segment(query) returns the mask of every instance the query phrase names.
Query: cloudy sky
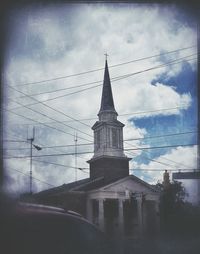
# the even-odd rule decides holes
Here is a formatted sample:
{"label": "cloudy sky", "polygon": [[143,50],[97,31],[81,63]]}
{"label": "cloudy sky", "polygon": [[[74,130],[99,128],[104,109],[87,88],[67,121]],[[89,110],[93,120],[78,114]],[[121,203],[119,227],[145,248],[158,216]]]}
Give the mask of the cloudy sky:
{"label": "cloudy sky", "polygon": [[[5,180],[7,191],[18,194],[29,190],[30,148],[27,138],[31,138],[32,129],[35,128],[35,144],[43,148],[39,152],[33,147],[33,192],[38,191],[73,181],[88,177],[88,165],[86,161],[92,157],[93,147],[93,133],[90,127],[95,123],[100,106],[102,83],[106,51],[108,55],[108,61],[115,105],[117,111],[119,115],[118,119],[125,124],[124,135],[126,155],[132,159],[130,163],[130,173],[134,174],[150,183],[162,181],[163,169],[176,170],[195,169],[197,165],[196,139],[197,135],[197,71],[196,60],[197,56],[196,25],[193,19],[182,12],[176,6],[123,4],[64,4],[66,5],[30,6],[11,10],[7,22],[8,36],[5,54],[4,77],[4,160],[6,168],[6,176]],[[77,132],[77,163],[74,155],[75,147],[74,137]]]}

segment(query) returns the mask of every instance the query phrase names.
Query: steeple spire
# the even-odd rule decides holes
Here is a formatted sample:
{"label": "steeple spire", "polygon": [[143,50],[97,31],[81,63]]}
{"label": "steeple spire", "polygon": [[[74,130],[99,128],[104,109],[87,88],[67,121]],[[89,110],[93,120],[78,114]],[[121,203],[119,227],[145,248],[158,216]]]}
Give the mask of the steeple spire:
{"label": "steeple spire", "polygon": [[90,178],[95,179],[99,177],[103,177],[105,182],[118,179],[129,175],[129,166],[128,164],[129,160],[124,153],[123,142],[123,130],[124,124],[117,120],[118,115],[115,109],[114,105],[112,92],[109,74],[107,60],[107,53],[106,55],[104,77],[102,94],[101,105],[98,115],[99,118],[92,127],[92,129],[94,132],[94,155],[92,159],[87,162],[90,164]]}
{"label": "steeple spire", "polygon": [[102,92],[101,105],[99,113],[102,113],[103,111],[107,111],[107,110],[116,112],[115,110],[113,98],[111,85],[109,73],[107,61],[107,53],[106,55],[105,68],[104,75],[103,88]]}

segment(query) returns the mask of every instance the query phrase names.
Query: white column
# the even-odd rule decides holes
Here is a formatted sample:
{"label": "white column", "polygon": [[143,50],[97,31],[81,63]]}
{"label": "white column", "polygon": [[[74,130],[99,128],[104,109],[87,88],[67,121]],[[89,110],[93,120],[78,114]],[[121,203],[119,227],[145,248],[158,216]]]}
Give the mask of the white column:
{"label": "white column", "polygon": [[104,231],[104,200],[103,199],[99,199],[99,226],[102,231]]}
{"label": "white column", "polygon": [[197,195],[197,205],[200,205],[200,179],[197,179],[197,190],[198,188]]}
{"label": "white column", "polygon": [[119,232],[120,236],[123,236],[124,232],[124,218],[123,203],[123,199],[119,199],[118,202],[118,216]]}
{"label": "white column", "polygon": [[93,215],[92,206],[92,200],[91,199],[87,199],[87,203],[86,210],[87,208],[86,213],[86,217],[91,223],[92,221],[92,213]]}
{"label": "white column", "polygon": [[155,205],[156,219],[156,233],[159,233],[160,229],[160,213],[159,204],[159,200],[155,200]]}
{"label": "white column", "polygon": [[143,234],[143,216],[142,201],[142,197],[138,197],[140,198],[137,198],[137,210],[138,218],[139,230],[139,234],[141,238]]}

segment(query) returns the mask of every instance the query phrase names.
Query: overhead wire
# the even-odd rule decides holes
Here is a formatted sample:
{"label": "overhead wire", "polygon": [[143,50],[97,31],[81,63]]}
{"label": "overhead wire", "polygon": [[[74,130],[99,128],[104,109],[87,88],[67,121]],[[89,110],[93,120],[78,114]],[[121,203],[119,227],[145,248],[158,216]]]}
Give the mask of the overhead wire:
{"label": "overhead wire", "polygon": [[[162,165],[172,167],[177,167],[172,165],[171,164],[159,161],[156,159],[152,159],[144,155],[141,155],[146,158],[144,159],[148,159],[147,160],[155,162]],[[177,168],[177,170],[178,170],[178,169]]]}
{"label": "overhead wire", "polygon": [[[163,111],[167,111],[171,110],[182,109],[185,105],[186,107],[186,104],[182,104],[181,106],[169,108],[158,109],[156,110],[142,111],[138,112],[126,113],[118,115],[120,117],[131,115],[137,115],[150,113]],[[78,120],[83,122],[84,121],[96,120],[99,118],[94,117],[92,118],[79,119],[75,118]],[[53,121],[49,122],[43,122],[46,124],[51,124],[56,123],[56,121]],[[62,121],[62,122],[67,123],[75,121],[76,120],[70,120],[66,121]],[[22,124],[19,125],[29,125],[26,123]]]}
{"label": "overhead wire", "polygon": [[90,169],[88,168],[81,167],[77,167],[66,165],[65,165],[58,163],[48,161],[44,161],[33,159],[33,161],[40,162],[41,163],[50,164],[63,167],[67,168],[78,169],[82,171],[84,169]]}
{"label": "overhead wire", "polygon": [[[173,61],[160,65],[153,67],[140,71],[128,74],[127,74],[120,76],[114,80],[112,82],[118,81],[125,78],[131,77],[131,76],[143,73],[147,71],[150,71],[158,68],[162,68],[166,66],[180,63],[180,60],[187,58],[185,57],[183,58],[177,59]],[[78,93],[88,90],[98,87],[102,86],[102,84],[101,84],[90,87],[70,93],[62,95],[47,99],[40,101],[34,103],[26,104],[26,106],[30,106],[35,105],[39,103],[41,103],[54,100],[60,98],[61,98]],[[192,58],[194,59],[187,59],[187,61],[195,60],[197,58]],[[11,108],[13,109],[17,109],[22,107],[14,107],[16,108]],[[8,85],[8,87],[13,88],[13,86]],[[32,99],[34,99],[33,96]]]}
{"label": "overhead wire", "polygon": [[3,142],[7,142],[16,143],[22,142],[23,143],[27,143],[27,141],[17,140],[10,140],[4,139]]}
{"label": "overhead wire", "polygon": [[[134,138],[124,139],[124,141],[132,141],[139,140],[152,139],[157,138],[168,137],[173,136],[186,135],[194,133],[196,133],[199,131],[185,131],[187,132],[172,133],[160,135],[146,136],[148,137],[138,138]],[[76,145],[74,144],[64,144],[66,145],[48,146],[42,146],[42,149],[59,148],[62,147],[62,148],[73,147]],[[30,148],[4,148],[7,150],[25,150]],[[81,146],[94,145],[94,144],[92,141],[91,143],[87,143],[77,144],[77,146]],[[28,142],[26,141],[19,141],[22,142]],[[15,142],[20,142],[18,141],[12,141]],[[5,141],[7,140],[2,140]],[[131,145],[133,144],[128,144]]]}
{"label": "overhead wire", "polygon": [[[17,104],[22,105],[26,108],[34,112],[43,116],[52,120],[55,120],[55,119],[43,113],[33,109],[27,106],[20,103],[21,102],[16,102]],[[56,120],[57,123],[61,124],[67,127],[77,131],[91,137],[93,136],[89,134],[80,130],[80,129],[75,128],[62,122],[63,121]]]}
{"label": "overhead wire", "polygon": [[165,148],[176,147],[180,146],[182,147],[189,146],[193,146],[198,144],[181,144],[179,145],[173,145],[159,146],[151,147],[153,146],[149,147],[144,147],[130,148],[130,149],[128,148],[124,149],[125,151],[134,150],[143,150],[148,149],[146,150],[151,149],[160,149]]}
{"label": "overhead wire", "polygon": [[[128,74],[128,75],[132,75],[133,74]],[[125,76],[128,77],[127,75]]]}
{"label": "overhead wire", "polygon": [[[17,86],[22,86],[35,84],[39,84],[48,82],[58,80],[67,78],[71,77],[78,76],[94,72],[102,70],[104,70],[104,67],[103,67],[92,70],[89,70],[87,71],[74,74],[67,75],[53,78],[49,79],[42,80],[33,82],[30,82],[22,84],[17,84]],[[151,56],[141,58],[125,62],[109,66],[109,68],[111,68],[127,64],[144,60],[169,54],[177,52],[188,49],[196,47],[196,45],[192,45],[192,46],[182,48],[171,51],[166,51],[168,52],[158,54]]]}
{"label": "overhead wire", "polygon": [[[24,175],[25,176],[30,177],[30,175],[23,172],[17,169],[15,169],[11,167],[7,167],[7,168],[17,172]],[[33,179],[38,181],[44,184],[48,185],[52,187],[56,187],[55,186],[44,181],[39,179],[32,176]]]}
{"label": "overhead wire", "polygon": [[[62,130],[55,127],[53,127],[44,123],[43,123],[39,121],[25,116],[17,113],[9,109],[7,109],[3,108],[4,111],[7,111],[13,114],[21,117],[28,120],[39,123],[44,126],[58,131],[74,137],[74,135],[65,131]],[[78,137],[81,139],[86,140],[84,141],[89,141],[89,142],[91,141],[82,137]]]}
{"label": "overhead wire", "polygon": [[[8,86],[12,89],[20,93],[21,93],[37,102],[37,104],[40,104],[46,107],[51,109],[52,110],[65,116],[71,119],[84,125],[88,127],[90,127],[90,126],[78,120],[73,117],[72,117],[65,113],[46,104],[36,99],[31,96],[30,96],[23,92],[13,87]],[[27,107],[31,105],[26,105],[22,104],[22,107]],[[16,100],[15,102],[17,103]]]}
{"label": "overhead wire", "polygon": [[[101,86],[103,80],[98,80],[100,81],[96,81],[83,84],[69,87],[65,88],[57,89],[52,91],[36,93],[37,94],[28,94],[31,96],[36,96],[44,94],[55,93],[53,92],[58,92],[74,88],[82,87],[97,83],[99,83],[99,85],[95,86],[94,87]],[[196,54],[190,54],[192,55],[185,56],[178,59],[176,59],[168,63],[162,64],[157,66],[156,68],[154,67],[146,69],[145,71],[149,71],[155,69],[160,68],[167,65],[172,64],[177,61],[179,61],[183,59],[187,59],[187,58],[192,56],[196,56]],[[141,73],[141,71],[138,72],[130,73],[119,76],[118,76],[111,78],[112,83],[119,80],[126,78],[133,75]],[[18,98],[22,98],[27,96],[25,95],[20,97],[15,97]],[[69,93],[69,95],[76,93],[76,90],[75,92]],[[93,86],[91,87],[89,87],[89,89],[91,88],[93,88]],[[8,85],[10,87],[14,87],[9,85]],[[87,88],[85,89],[87,90],[88,88]]]}
{"label": "overhead wire", "polygon": [[[152,171],[150,172],[155,171],[165,171],[165,169],[156,169],[158,168],[152,169],[147,169],[137,168],[139,169],[135,168],[137,169],[128,169],[131,171]],[[177,172],[177,171],[177,169],[169,169],[168,167],[167,171],[173,171]],[[179,169],[178,170],[183,171],[188,171],[188,169],[182,168]]]}
{"label": "overhead wire", "polygon": [[[83,87],[86,86],[98,83],[102,83],[103,80],[98,80],[100,81],[95,81],[83,84],[73,86],[69,86],[65,88],[62,88],[53,90],[46,92],[41,92],[33,94],[29,94],[32,96],[36,96],[44,94],[49,94],[51,93],[63,91],[75,88]],[[129,75],[133,76],[133,73],[129,74],[127,74],[118,76],[111,78],[111,81],[113,82],[123,79],[121,78],[129,77]],[[194,54],[193,54],[179,58],[180,59],[176,59],[168,63],[173,63],[179,60],[186,59],[189,57],[193,56],[197,56],[195,52]],[[26,96],[20,96],[22,97],[16,97],[18,98],[22,98]],[[160,67],[164,65],[165,65],[167,64],[158,65],[160,66]],[[150,69],[152,68],[148,69],[146,70],[152,70]],[[110,70],[110,65],[109,68]]]}
{"label": "overhead wire", "polygon": [[[65,113],[47,105],[41,102],[41,104],[67,117],[82,124],[86,126],[90,126],[66,114]],[[59,122],[61,124],[71,128],[75,130],[91,137],[93,137],[93,136],[84,132],[79,129],[75,128],[65,124],[65,123],[62,122],[57,120],[57,122]],[[56,120],[42,113],[32,109],[33,108],[28,108],[31,110],[36,112],[36,113],[44,115],[44,116],[49,118],[50,119]],[[39,123],[45,126],[49,127],[53,129],[60,130],[62,133],[63,131],[57,128],[44,124],[41,123],[43,122],[36,121]],[[80,139],[85,140],[90,142],[91,141],[87,139],[80,136],[79,137]],[[71,136],[75,136],[73,134],[66,132],[65,133]],[[33,98],[29,96],[27,97],[29,97],[40,103],[39,101],[34,98]],[[13,88],[13,89],[18,91],[19,92],[21,92],[21,91],[16,90],[18,89]],[[25,94],[25,93],[22,92],[22,93]],[[17,103],[19,104],[18,101]],[[25,107],[27,107],[26,105]]]}
{"label": "overhead wire", "polygon": [[[175,165],[173,166],[178,167],[178,165],[183,165],[185,167],[189,167],[184,164],[179,162],[176,162],[176,161],[166,158],[161,158],[167,161],[173,162],[173,163],[177,164],[177,166]],[[153,161],[164,165],[164,164],[168,166],[172,166],[174,165],[164,163],[159,161],[155,159],[151,159],[145,156],[145,158],[151,161]],[[132,146],[133,147],[137,147],[135,148],[134,149],[135,151],[138,147],[129,143],[126,142],[127,144]],[[179,146],[161,146],[163,147],[162,148],[177,147]],[[143,148],[141,150],[146,153],[151,154],[151,153]],[[181,147],[184,146],[189,146],[187,145],[181,145]],[[160,149],[161,147],[159,148],[160,147],[156,147],[156,149]],[[195,145],[194,143],[192,146]],[[133,149],[128,149],[130,150],[127,151],[131,150]],[[153,148],[154,150],[154,147]]]}
{"label": "overhead wire", "polygon": [[[75,154],[73,151],[72,153],[68,153],[52,154],[37,155],[33,155],[32,157],[41,157],[58,156],[62,156],[73,155]],[[178,144],[176,145],[172,145],[157,147],[150,147],[147,149],[155,149],[153,148],[159,149],[172,147],[187,146],[193,146],[197,144]],[[31,156],[10,156],[8,157],[4,157],[4,159],[19,158],[28,158]],[[125,149],[124,148],[125,152],[127,150],[127,151],[136,150],[144,150],[144,148],[143,148],[137,147],[139,148]],[[83,152],[79,152],[76,154],[86,154],[93,153],[93,151],[87,151]]]}
{"label": "overhead wire", "polygon": [[184,135],[189,134],[196,133],[199,131],[195,130],[197,131],[189,131],[176,133],[172,133],[160,135],[147,136],[142,138],[134,138],[126,139],[123,141],[129,141],[138,140],[151,139],[163,137],[175,136],[180,135]]}

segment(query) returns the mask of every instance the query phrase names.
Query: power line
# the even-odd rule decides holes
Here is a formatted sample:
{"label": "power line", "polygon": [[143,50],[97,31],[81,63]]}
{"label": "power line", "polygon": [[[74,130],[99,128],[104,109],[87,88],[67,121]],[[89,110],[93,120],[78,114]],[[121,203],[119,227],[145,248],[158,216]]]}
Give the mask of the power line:
{"label": "power line", "polygon": [[134,150],[143,150],[148,149],[146,150],[151,149],[158,149],[167,148],[174,147],[183,146],[181,147],[189,146],[193,146],[198,144],[189,144],[183,145],[185,144],[181,144],[179,145],[168,145],[164,146],[150,147],[145,147],[139,148],[141,147],[126,149],[128,148],[124,149],[125,151]]}
{"label": "power line", "polygon": [[[153,159],[151,159],[145,156],[145,158],[146,158],[151,161],[157,162],[157,163],[169,166],[171,165],[169,164],[164,163],[164,164],[161,162],[157,160]],[[163,159],[174,163],[180,165],[180,164],[184,166],[184,167],[188,167],[186,166],[182,163],[178,163],[172,160],[167,158],[163,158]],[[150,152],[144,149],[141,149],[142,151],[146,153],[151,154]],[[135,147],[138,148],[138,147],[129,143],[125,142],[127,144],[131,146],[131,147]],[[144,157],[143,153],[142,156]],[[173,166],[172,164],[171,166]],[[177,167],[176,165],[175,167]]]}
{"label": "power line", "polygon": [[[165,169],[145,169],[140,168],[136,169],[128,169],[131,171],[165,171]],[[184,169],[180,168],[181,169],[167,169],[167,171],[178,171],[176,170],[183,171],[188,171],[188,169]]]}
{"label": "power line", "polygon": [[50,164],[63,167],[68,168],[78,169],[81,170],[85,169],[89,169],[90,168],[79,167],[75,167],[67,165],[65,165],[61,164],[48,161],[35,160],[34,158],[34,161],[47,164]]}
{"label": "power line", "polygon": [[[157,66],[151,67],[147,69],[140,71],[132,73],[125,74],[121,76],[118,77],[120,78],[116,77],[114,78],[117,79],[112,82],[114,82],[122,79],[125,78],[138,74],[148,71],[154,70],[155,69],[164,67],[170,65],[176,64],[181,62],[183,62],[179,60],[186,60],[188,61],[197,59],[198,54],[197,56],[197,54],[193,54],[191,55],[187,55],[189,56],[182,57],[178,59],[176,59],[167,63],[162,64]],[[190,56],[196,56],[196,58],[191,59],[187,59],[188,57],[192,57]]]}
{"label": "power line", "polygon": [[[127,150],[139,150],[139,149],[144,151],[146,149],[151,149],[151,147],[150,147],[148,148],[142,148],[128,149],[124,149]],[[163,147],[164,146],[160,147],[152,147],[153,148],[158,148],[156,149],[160,148],[173,147],[171,146],[167,146]],[[172,135],[175,135],[184,134],[186,133],[173,133]],[[178,162],[173,161],[166,158],[163,158],[166,160],[174,162],[172,163],[176,163]],[[163,165],[171,166],[173,165],[167,164],[166,163]],[[157,162],[162,164],[164,164],[155,160],[152,160]],[[79,144],[82,145],[89,145],[87,144]],[[171,135],[171,134],[167,134],[167,136]],[[160,138],[162,136],[160,135],[159,135]],[[56,146],[53,146],[54,149]],[[132,144],[128,144],[131,145],[132,147]],[[166,135],[161,135],[163,136],[164,136]],[[150,160],[149,157],[148,160]],[[192,132],[187,132],[190,133]],[[178,163],[179,164],[180,164],[182,163]],[[183,165],[186,166],[183,164],[181,165]],[[150,138],[149,136],[148,138]],[[152,136],[151,138],[153,138]],[[71,144],[70,146],[72,146]],[[187,144],[186,146],[188,146]],[[147,152],[146,150],[145,152]]]}
{"label": "power line", "polygon": [[[68,133],[55,127],[50,126],[41,122],[37,120],[35,120],[33,119],[20,114],[16,113],[9,109],[5,109],[3,108],[4,111],[7,111],[11,113],[26,119],[28,120],[32,120],[31,121],[39,123],[45,126],[46,127],[53,129],[66,134],[72,136],[74,135],[70,133]],[[90,142],[91,141],[84,138],[81,137],[79,138]]]}
{"label": "power line", "polygon": [[[143,137],[144,138],[138,138],[126,139],[123,141],[143,140],[146,139],[150,139],[163,137],[176,136],[182,135],[186,135],[194,133],[197,133],[197,131],[188,131],[186,132],[175,133],[159,135]],[[63,147],[63,148],[68,147],[73,147],[76,145],[72,144],[65,144],[67,145],[50,146],[42,146],[42,149],[56,148]],[[7,150],[26,150],[30,148],[28,148],[4,148]],[[91,143],[87,143],[77,144],[77,146],[86,146],[95,144],[92,141]],[[20,141],[23,142],[28,142],[26,141]],[[132,144],[128,144],[131,145],[132,147]],[[14,141],[17,142],[19,141]]]}
{"label": "power line", "polygon": [[[11,147],[11,150],[22,150],[27,149],[25,150],[29,149],[30,150],[29,148],[16,148],[18,149],[14,148],[12,149]],[[12,144],[12,141],[17,142],[18,142],[18,140],[7,140],[3,140],[3,142],[7,142],[11,141]],[[29,144],[29,141],[28,143],[26,139],[26,141],[24,140],[19,140],[21,142],[23,142]],[[44,146],[45,148],[45,146],[43,143],[42,145],[40,141],[40,145],[42,148],[42,150]],[[56,145],[54,149],[59,151],[57,147],[56,148]],[[4,148],[2,149],[7,151],[7,148],[3,147]],[[8,150],[10,150],[9,147]],[[16,136],[15,138],[17,138]]]}
{"label": "power line", "polygon": [[[45,115],[43,116],[50,118],[51,120],[51,118],[44,114],[34,110],[28,107],[27,106],[20,103],[16,102],[17,103],[20,105],[24,106],[22,107],[27,107],[28,109],[33,111],[39,114]],[[51,108],[51,109],[56,111],[57,112],[61,113],[67,116],[68,118],[69,116],[60,111],[56,110],[55,109],[51,107],[46,105],[47,104],[43,104],[44,103],[37,101],[39,100],[34,99],[35,100],[39,103],[42,103],[44,106]],[[23,94],[24,94],[32,99],[33,99],[32,97],[28,95],[27,95],[24,93],[12,87],[11,88],[13,89]],[[73,118],[73,120],[77,121],[85,125],[85,124],[76,119]],[[56,121],[58,122],[65,125],[63,122]],[[74,129],[76,129],[70,126],[66,126],[71,128]],[[84,134],[91,136],[92,135],[87,134],[84,132]],[[13,101],[15,102],[14,99]],[[82,131],[79,132],[82,132],[83,133]]]}
{"label": "power line", "polygon": [[144,138],[139,138],[125,139],[124,141],[140,140],[146,139],[150,139],[164,137],[173,136],[184,135],[193,133],[197,133],[199,131],[189,131],[185,132],[174,133],[168,134],[158,135],[143,137]]}
{"label": "power line", "polygon": [[[54,90],[46,92],[41,92],[33,94],[28,94],[31,96],[36,96],[40,95],[45,94],[49,93],[47,94],[58,92],[67,90],[75,88],[78,88],[94,84],[98,83],[101,84],[102,82],[102,80],[98,80],[100,81],[95,81],[87,83],[82,84],[69,87],[63,88],[61,88]],[[23,98],[27,96],[18,96],[20,97],[15,97],[18,98]],[[112,78],[111,79],[112,81]]]}
{"label": "power line", "polygon": [[[150,172],[155,171],[159,171],[163,172],[166,170],[162,168],[159,169],[157,168],[154,169],[150,168],[151,169],[145,168],[147,169],[139,168],[133,168],[128,170],[133,171],[152,171]],[[171,169],[167,168],[167,171],[171,171],[175,172],[180,171],[187,171],[188,173],[188,169],[182,168],[175,169]],[[85,170],[89,170],[89,168],[84,168]],[[191,170],[190,168],[189,170]],[[192,170],[191,172],[193,172]]]}
{"label": "power line", "polygon": [[[52,154],[36,155],[31,156],[34,157],[49,157],[53,156],[51,157],[58,156],[67,156],[71,155],[70,156],[75,154],[74,152],[72,153],[68,153]],[[27,158],[31,157],[29,156],[10,156],[8,157],[2,157],[5,159],[9,159],[16,158],[14,159],[20,158],[18,159]],[[76,154],[86,154],[93,153],[92,151],[88,151],[86,152],[80,152]]]}
{"label": "power line", "polygon": [[[164,163],[154,159],[151,159],[145,156],[145,158],[151,161],[156,162],[160,164],[168,166],[172,166],[174,165]],[[174,163],[179,165],[183,165],[185,167],[189,167],[187,166],[182,163],[176,162],[172,160],[167,158],[163,158],[163,159]],[[140,149],[146,153],[150,154],[150,152],[144,149]],[[130,144],[126,142],[128,144],[132,146],[133,148],[133,146],[137,148],[139,147]],[[174,166],[177,167],[175,164]],[[142,156],[144,156],[143,154]]]}
{"label": "power line", "polygon": [[[60,148],[60,147],[64,148],[67,147],[65,148],[69,147],[73,147],[76,145],[73,144],[66,145],[68,144],[64,145],[53,146],[49,146],[43,147],[42,145],[42,149],[56,148]],[[26,150],[30,148],[28,148],[4,148],[7,150]],[[77,145],[78,146],[83,146],[92,145],[95,143],[90,142],[92,143],[78,144]]]}
{"label": "power line", "polygon": [[[38,112],[38,111],[31,108],[27,106],[25,106],[22,104],[18,102],[16,102],[17,104],[22,105],[26,108],[36,113],[46,117],[52,120],[55,120],[54,118],[50,117],[47,115],[41,112]],[[88,136],[92,137],[92,135],[88,134],[87,133],[82,131],[79,129],[77,129],[66,124],[61,121],[56,120],[57,123],[61,124],[65,126],[74,130],[76,130]]]}
{"label": "power line", "polygon": [[[140,155],[146,158],[147,160],[155,162],[162,165],[167,166],[173,167],[173,165],[163,162],[159,161],[155,159],[151,159],[145,156],[146,155]],[[175,165],[175,167],[176,167],[176,166]]]}
{"label": "power line", "polygon": [[[39,95],[52,93],[57,92],[63,91],[75,88],[82,87],[98,83],[100,83],[101,86],[102,80],[98,80],[100,81],[96,81],[83,84],[73,86],[65,88],[62,88],[46,92],[41,92],[33,94],[30,94],[30,96],[37,96]],[[124,78],[129,77],[130,74],[132,76],[133,73],[129,74],[127,74],[119,76],[118,76],[111,78],[111,81],[114,82],[120,80]],[[196,54],[191,54],[193,55],[189,55],[178,59],[176,59],[168,63],[173,63],[179,60],[187,58],[192,56],[196,56]],[[21,98],[26,97],[26,95],[24,96],[17,97],[17,98]],[[161,64],[163,65],[158,65],[161,67],[167,64]],[[150,69],[152,68],[148,69],[146,70],[152,70]],[[9,85],[7,85],[10,87],[13,87]]]}
{"label": "power line", "polygon": [[[68,153],[52,154],[37,155],[33,155],[32,157],[45,157],[58,156],[62,156],[73,155],[76,153],[72,152],[74,153]],[[188,144],[184,145],[178,144],[179,145],[174,145],[155,147],[150,147],[145,149],[159,149],[172,147],[187,146],[192,146],[197,144]],[[8,157],[4,157],[4,159],[19,158],[28,158],[31,156],[10,156]],[[124,149],[125,151],[128,150],[126,151],[137,150],[142,150],[146,148],[141,148],[137,147],[139,148]],[[86,154],[93,153],[93,151],[89,151],[85,152],[79,152],[76,154]]]}
{"label": "power line", "polygon": [[13,143],[19,142],[20,144],[20,142],[25,143],[27,143],[27,141],[17,140],[10,140],[4,139],[3,142],[12,142],[10,143],[14,142]]}
{"label": "power line", "polygon": [[[69,118],[82,124],[86,126],[90,126],[86,124],[62,112],[41,102],[40,102],[34,98],[31,97],[27,95],[29,97],[32,99],[33,99],[37,102],[40,103],[46,107],[52,109],[52,110],[57,112]],[[91,137],[93,136],[91,135],[86,133],[78,129],[78,130],[75,128],[65,124],[65,123],[58,121],[57,122],[59,123],[66,126],[71,128]],[[44,115],[44,116],[49,118],[50,119],[56,120],[48,116],[47,115],[40,112],[36,111],[31,108],[28,107],[28,109],[29,109],[36,112],[36,113]],[[45,126],[49,127],[53,129],[60,130],[62,132],[64,132],[59,129],[54,127],[51,127],[51,126],[41,123],[43,122],[36,121],[39,123]],[[85,138],[81,137],[79,138],[90,142],[91,141]],[[17,90],[17,91],[23,93],[21,94],[26,94],[14,88],[11,89]],[[73,134],[65,132],[67,134],[73,136]],[[23,107],[27,107],[26,105],[24,106],[23,104]]]}
{"label": "power line", "polygon": [[[7,168],[10,169],[24,175],[28,177],[29,177],[29,174],[24,173],[21,171],[20,170],[9,167]],[[34,177],[31,177],[34,179],[40,182],[50,186],[52,187],[56,187],[55,186],[46,182]]]}
{"label": "power line", "polygon": [[[35,84],[39,84],[52,81],[63,79],[71,77],[78,76],[94,72],[102,70],[104,70],[104,67],[103,67],[96,69],[87,71],[74,74],[67,75],[54,78],[42,80],[40,81],[31,82],[22,84],[18,84],[17,86],[22,86]],[[152,58],[157,57],[164,55],[173,53],[184,50],[196,47],[196,45],[193,45],[193,46],[182,48],[176,50],[170,51],[163,53],[151,56],[141,58],[133,60],[126,62],[121,63],[109,66],[109,68],[111,68],[127,64],[144,60]]]}
{"label": "power line", "polygon": [[[46,107],[51,109],[52,110],[65,116],[84,125],[88,127],[90,127],[90,126],[70,116],[63,112],[48,105],[47,105],[40,101],[36,99],[31,96],[30,96],[23,92],[13,87],[9,86],[12,89],[20,93],[21,93],[37,102],[38,105],[38,103],[41,104]],[[31,105],[26,105],[21,104],[22,106],[23,107],[27,107]],[[15,102],[19,104],[18,102],[14,101]],[[53,120],[55,120],[54,118]]]}
{"label": "power line", "polygon": [[[176,170],[174,171],[181,170],[178,166],[179,164],[182,164],[168,159],[166,158],[162,158],[169,161],[172,161],[174,163],[178,164],[178,165],[174,165],[167,163],[159,161],[155,159],[151,159],[143,155],[141,155],[147,159],[147,160],[152,161],[165,166],[169,167],[173,167],[177,168],[173,170]],[[189,169],[190,170],[192,170],[190,166]],[[143,170],[142,168],[141,170]],[[167,169],[168,171],[168,168]]]}
{"label": "power line", "polygon": [[[183,164],[184,163],[179,163],[173,160],[167,158],[163,158],[164,160],[172,162],[179,165],[183,165],[185,167],[189,167]],[[163,163],[159,161],[154,159],[149,159],[148,157],[144,157],[151,161],[157,162],[158,163],[163,164]],[[141,149],[142,151],[146,153],[151,154],[150,152],[144,149]],[[133,145],[130,144],[126,142],[128,144],[132,146],[133,147],[139,148],[137,146]],[[170,164],[166,164],[169,165],[170,167]],[[178,166],[173,165],[176,167]],[[171,166],[173,166],[172,164]]]}
{"label": "power line", "polygon": [[[143,73],[149,71],[159,68],[162,68],[166,66],[171,65],[177,64],[183,61],[179,61],[184,58],[182,58],[175,60],[167,63],[165,64],[160,65],[150,68],[140,71],[133,73],[122,75],[124,76],[119,76],[119,78],[112,81],[113,82],[118,81],[125,78],[131,77],[131,76]],[[98,85],[96,85],[91,87],[80,90],[70,93],[58,96],[41,101],[29,104],[28,104],[25,106],[30,106],[45,102],[50,101],[61,98],[71,95],[88,90],[98,87],[102,86],[102,84]],[[197,58],[192,58],[194,59],[187,59],[187,61],[195,60]],[[16,108],[11,108],[13,109],[17,109],[22,107],[14,107]],[[13,88],[13,87],[8,85],[8,86]],[[34,99],[33,97],[30,98]]]}
{"label": "power line", "polygon": [[[186,104],[182,104],[182,105],[177,107],[167,108],[160,109],[147,111],[134,112],[130,113],[126,113],[118,115],[120,117],[126,116],[128,115],[132,115],[143,114],[156,112],[165,111],[174,110],[184,108],[182,107],[187,105]],[[94,117],[93,118],[77,119],[77,120],[84,121],[96,120],[99,118]],[[51,124],[56,123],[56,121],[52,121],[50,122],[42,122],[46,124]],[[65,123],[74,122],[75,120],[70,120],[66,121],[61,121]],[[26,123],[24,124],[19,124],[22,125],[29,125]]]}
{"label": "power line", "polygon": [[133,114],[134,115],[141,114],[152,113],[162,111],[166,111],[173,110],[181,108],[184,108],[182,107],[187,105],[186,104],[182,104],[181,106],[169,108],[157,109],[155,110],[143,111],[131,113],[129,113],[123,114],[118,116],[122,116],[131,115]]}

